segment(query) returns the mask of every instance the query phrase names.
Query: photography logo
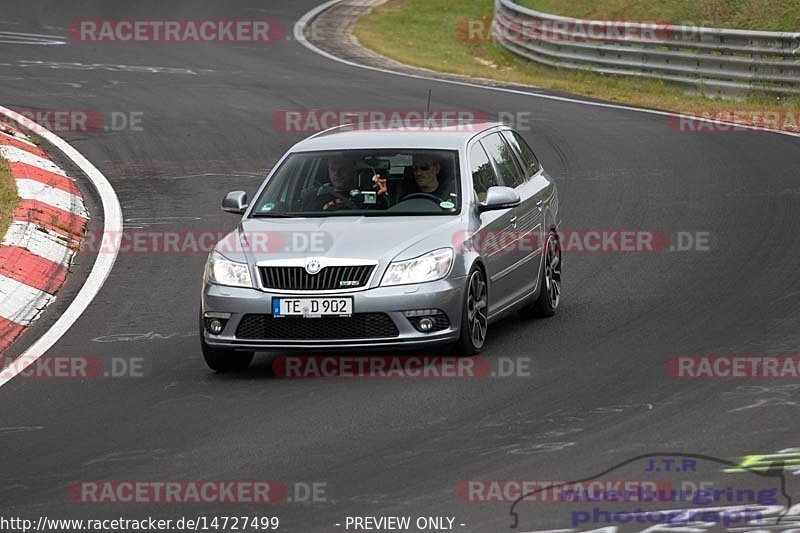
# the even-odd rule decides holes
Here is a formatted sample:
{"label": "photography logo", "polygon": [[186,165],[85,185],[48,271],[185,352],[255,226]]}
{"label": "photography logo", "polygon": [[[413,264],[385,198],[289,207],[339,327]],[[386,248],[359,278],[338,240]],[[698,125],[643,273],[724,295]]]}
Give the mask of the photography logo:
{"label": "photography logo", "polygon": [[[794,505],[786,485],[786,472],[797,470],[800,465],[800,454],[794,448],[774,454],[745,456],[738,462],[700,454],[677,452],[650,453],[636,456],[590,476],[528,491],[519,495],[510,505],[510,529],[519,530],[521,522],[525,522],[524,531],[534,533],[533,523],[546,520],[549,525],[541,530],[552,530],[552,513],[554,509],[564,510],[569,515],[572,529],[562,529],[571,532],[580,531],[579,526],[589,530],[638,531],[653,531],[654,527],[679,530],[706,531],[719,528],[728,529],[773,526],[791,522],[796,526],[795,517],[787,515]],[[631,475],[654,476],[659,490],[637,490],[637,494],[623,494],[608,490],[593,494],[585,489],[604,479],[631,478]],[[565,506],[536,507],[534,503],[543,501],[544,490],[558,495]],[[521,520],[520,513],[526,513],[526,518]]]}

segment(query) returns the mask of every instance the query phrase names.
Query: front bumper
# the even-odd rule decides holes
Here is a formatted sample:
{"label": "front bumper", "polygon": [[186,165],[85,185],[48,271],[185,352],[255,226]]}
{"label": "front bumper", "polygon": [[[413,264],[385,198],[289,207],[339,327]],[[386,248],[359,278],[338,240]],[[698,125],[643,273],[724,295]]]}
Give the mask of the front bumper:
{"label": "front bumper", "polygon": [[[230,313],[230,317],[219,335],[213,335],[204,328],[200,329],[206,344],[215,347],[248,350],[265,350],[275,348],[349,348],[428,345],[452,343],[459,338],[465,276],[414,285],[370,288],[362,291],[337,294],[324,294],[325,297],[347,296],[353,298],[353,314],[372,313],[385,313],[395,325],[398,334],[394,336],[359,338],[349,338],[345,337],[332,339],[290,338],[291,335],[280,338],[241,338],[236,335],[239,325],[245,315],[272,315],[272,299],[278,297],[308,297],[309,295],[279,294],[255,289],[230,287],[204,283],[202,294],[202,313]],[[445,329],[428,333],[419,332],[406,317],[403,312],[421,309],[439,309],[447,316],[450,325]],[[323,318],[302,318],[303,321],[326,320]],[[314,323],[303,324],[313,327]]]}

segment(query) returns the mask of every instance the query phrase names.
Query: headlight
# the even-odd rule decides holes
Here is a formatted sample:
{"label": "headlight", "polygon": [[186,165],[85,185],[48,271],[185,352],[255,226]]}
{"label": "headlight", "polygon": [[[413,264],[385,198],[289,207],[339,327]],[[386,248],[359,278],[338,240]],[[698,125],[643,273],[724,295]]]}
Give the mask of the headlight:
{"label": "headlight", "polygon": [[445,277],[449,272],[453,262],[454,253],[452,248],[442,248],[410,260],[394,262],[390,264],[383,278],[381,285],[386,286],[409,284],[434,281]]}
{"label": "headlight", "polygon": [[205,278],[208,282],[221,285],[252,288],[252,283],[248,265],[241,263],[230,261],[220,254],[216,252],[212,252],[209,256],[205,270]]}

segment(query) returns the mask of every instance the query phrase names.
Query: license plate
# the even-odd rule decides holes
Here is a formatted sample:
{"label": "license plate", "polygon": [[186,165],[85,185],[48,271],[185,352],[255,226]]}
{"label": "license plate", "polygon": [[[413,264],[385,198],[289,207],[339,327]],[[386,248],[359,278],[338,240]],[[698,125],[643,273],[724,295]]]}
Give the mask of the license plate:
{"label": "license plate", "polygon": [[318,298],[273,298],[272,303],[273,311],[273,315],[277,317],[286,316],[301,316],[309,318],[313,318],[325,316],[351,316],[353,312],[353,299],[349,297],[340,298],[330,297]]}

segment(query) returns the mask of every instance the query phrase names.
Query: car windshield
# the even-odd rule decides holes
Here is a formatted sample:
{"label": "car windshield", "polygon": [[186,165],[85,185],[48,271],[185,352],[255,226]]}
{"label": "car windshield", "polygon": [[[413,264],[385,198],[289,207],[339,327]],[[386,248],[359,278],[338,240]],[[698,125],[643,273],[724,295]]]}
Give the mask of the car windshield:
{"label": "car windshield", "polygon": [[251,217],[391,216],[416,215],[455,215],[461,210],[461,196],[458,175],[458,156],[456,151],[394,149],[390,150],[350,150],[330,152],[291,153],[272,177],[255,203]]}

